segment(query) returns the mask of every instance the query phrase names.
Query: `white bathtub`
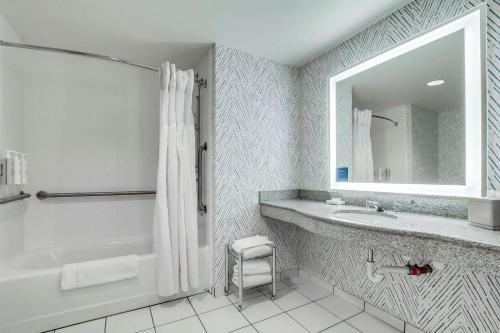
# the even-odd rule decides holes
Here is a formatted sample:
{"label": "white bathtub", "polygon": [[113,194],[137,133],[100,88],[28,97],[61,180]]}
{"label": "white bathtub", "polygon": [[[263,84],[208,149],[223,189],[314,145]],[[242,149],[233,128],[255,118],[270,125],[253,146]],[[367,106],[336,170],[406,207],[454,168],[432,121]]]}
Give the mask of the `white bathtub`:
{"label": "white bathtub", "polygon": [[[29,333],[40,332],[124,311],[157,303],[186,295],[181,294],[168,298],[161,298],[156,295],[156,286],[154,270],[154,257],[152,253],[152,243],[150,238],[136,238],[111,242],[104,244],[90,244],[78,247],[53,248],[24,252],[0,264],[0,333]],[[139,253],[139,278],[69,291],[60,291],[60,278],[61,268],[64,264]],[[189,293],[192,294],[209,288],[210,256],[208,246],[199,249],[200,261],[200,288]]]}

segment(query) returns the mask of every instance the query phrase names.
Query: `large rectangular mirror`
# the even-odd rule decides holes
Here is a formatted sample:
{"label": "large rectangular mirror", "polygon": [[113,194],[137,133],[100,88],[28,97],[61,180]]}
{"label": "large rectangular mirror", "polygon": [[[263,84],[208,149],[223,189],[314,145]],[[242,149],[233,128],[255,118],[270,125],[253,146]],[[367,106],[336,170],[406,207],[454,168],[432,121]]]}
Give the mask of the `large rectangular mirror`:
{"label": "large rectangular mirror", "polygon": [[482,119],[485,106],[483,49],[484,30],[481,23],[481,11],[477,10],[334,76],[330,80],[331,188],[339,189],[462,196],[481,196],[483,191],[484,164]]}

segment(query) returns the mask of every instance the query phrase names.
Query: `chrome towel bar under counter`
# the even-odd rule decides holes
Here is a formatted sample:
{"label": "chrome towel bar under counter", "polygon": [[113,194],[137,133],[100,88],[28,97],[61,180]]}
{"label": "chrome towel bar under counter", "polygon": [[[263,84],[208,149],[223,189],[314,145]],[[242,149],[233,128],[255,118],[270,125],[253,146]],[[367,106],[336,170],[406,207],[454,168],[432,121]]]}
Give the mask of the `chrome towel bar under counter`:
{"label": "chrome towel bar under counter", "polygon": [[44,191],[39,191],[36,195],[37,199],[43,200],[51,198],[61,198],[80,197],[84,197],[107,196],[121,196],[142,195],[151,195],[156,194],[156,191],[125,191],[103,192],[82,192],[60,193],[51,193]]}
{"label": "chrome towel bar under counter", "polygon": [[4,198],[0,199],[0,205],[3,204],[9,203],[11,202],[23,200],[31,197],[31,194],[27,193],[25,193],[22,191],[17,195],[11,196]]}

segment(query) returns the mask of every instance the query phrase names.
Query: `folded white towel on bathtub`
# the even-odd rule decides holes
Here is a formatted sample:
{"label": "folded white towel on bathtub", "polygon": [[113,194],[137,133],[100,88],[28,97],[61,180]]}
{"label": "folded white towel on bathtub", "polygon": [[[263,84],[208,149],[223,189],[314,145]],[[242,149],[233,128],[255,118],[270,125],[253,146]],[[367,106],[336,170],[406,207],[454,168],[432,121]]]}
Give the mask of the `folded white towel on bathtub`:
{"label": "folded white towel on bathtub", "polygon": [[129,256],[117,257],[64,265],[62,269],[61,280],[61,290],[69,290],[96,285],[138,277],[138,255],[131,255]]}
{"label": "folded white towel on bathtub", "polygon": [[[266,274],[271,272],[271,267],[269,263],[265,260],[261,259],[262,260],[253,260],[243,261],[243,272],[244,276],[248,275],[261,274]],[[237,259],[236,264],[233,268],[233,274],[238,275],[239,273],[239,268],[238,261]]]}

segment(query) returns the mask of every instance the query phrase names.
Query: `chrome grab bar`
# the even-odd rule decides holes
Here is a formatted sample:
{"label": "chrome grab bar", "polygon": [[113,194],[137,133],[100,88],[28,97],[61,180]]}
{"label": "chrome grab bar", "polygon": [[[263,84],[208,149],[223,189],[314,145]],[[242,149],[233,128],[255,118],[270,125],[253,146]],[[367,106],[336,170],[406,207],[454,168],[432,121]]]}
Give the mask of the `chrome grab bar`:
{"label": "chrome grab bar", "polygon": [[83,197],[106,196],[118,196],[139,195],[149,195],[156,194],[156,191],[127,191],[105,192],[82,192],[60,193],[51,193],[44,191],[39,191],[36,195],[37,199],[43,200],[51,198],[60,198],[79,197]]}
{"label": "chrome grab bar", "polygon": [[22,191],[17,195],[11,196],[4,198],[0,199],[0,205],[3,204],[9,203],[11,202],[23,200],[31,197],[31,194],[27,193],[25,193]]}
{"label": "chrome grab bar", "polygon": [[206,142],[198,148],[198,185],[197,189],[198,195],[198,211],[199,211],[201,215],[207,213],[207,208],[203,201],[203,151],[207,151],[207,144]]}

